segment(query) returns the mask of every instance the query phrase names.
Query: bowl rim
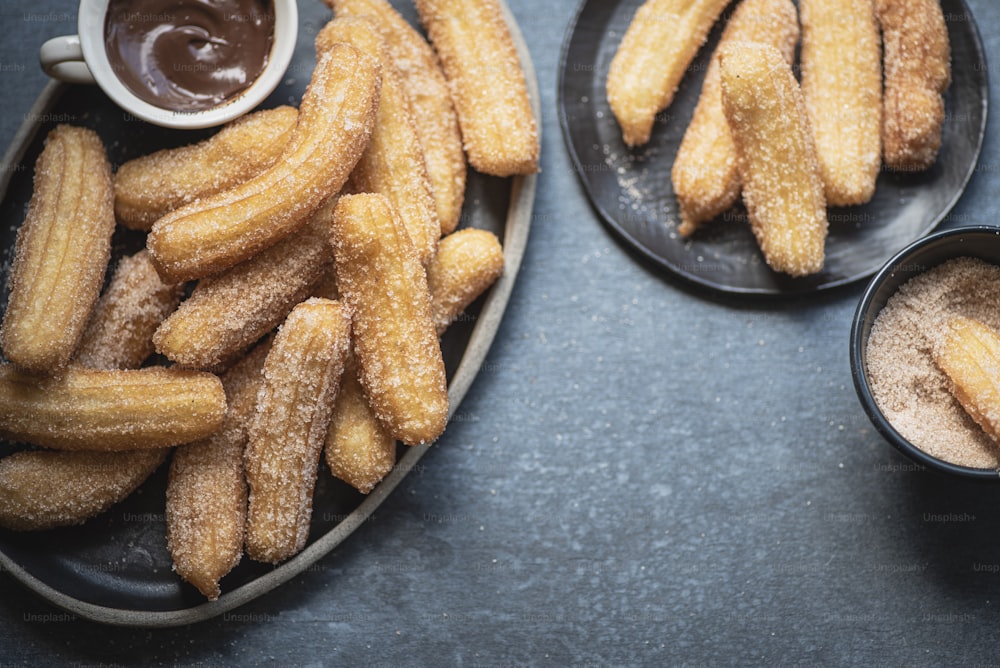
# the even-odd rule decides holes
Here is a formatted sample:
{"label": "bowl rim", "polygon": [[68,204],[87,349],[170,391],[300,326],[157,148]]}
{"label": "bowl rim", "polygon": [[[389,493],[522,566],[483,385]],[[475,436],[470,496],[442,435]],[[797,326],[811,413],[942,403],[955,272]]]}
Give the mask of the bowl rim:
{"label": "bowl rim", "polygon": [[[873,314],[869,317],[874,299],[884,282],[895,274],[900,266],[929,246],[937,244],[944,240],[963,236],[987,234],[995,237],[1000,244],[1000,227],[985,225],[971,225],[952,228],[930,234],[909,244],[890,258],[868,282],[853,316],[850,337],[850,364],[852,378],[858,398],[866,414],[878,432],[899,452],[914,462],[928,469],[945,474],[985,482],[1000,482],[1000,470],[976,468],[955,464],[930,455],[912,443],[898,431],[884,415],[875,400],[870,387],[865,366],[867,339],[865,333],[866,321],[873,323],[878,314]],[[912,274],[906,280],[933,268],[929,266]]]}

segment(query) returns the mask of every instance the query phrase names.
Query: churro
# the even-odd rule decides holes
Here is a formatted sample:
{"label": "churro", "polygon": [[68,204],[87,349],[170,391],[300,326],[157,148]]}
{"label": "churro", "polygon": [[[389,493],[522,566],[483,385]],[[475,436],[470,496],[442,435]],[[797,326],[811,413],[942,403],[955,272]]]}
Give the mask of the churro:
{"label": "churro", "polygon": [[24,450],[0,459],[0,526],[16,530],[41,530],[79,524],[103,512],[129,495],[157,469],[167,456],[168,448],[117,452]]}
{"label": "churro", "polygon": [[[726,211],[740,198],[740,182],[736,151],[722,106],[719,66],[719,52],[718,47],[709,61],[698,102],[680,145],[671,171],[672,183],[678,200],[680,221],[678,232],[683,236],[691,236],[699,226]],[[720,48],[731,43],[744,41],[766,43],[778,48],[789,63],[793,62],[799,31],[796,9],[790,0],[744,0],[738,6],[728,22],[720,40]]]}
{"label": "churro", "polygon": [[884,80],[882,137],[884,162],[895,170],[914,171],[928,168],[936,159],[940,146],[945,112],[943,94],[951,82],[950,47],[946,23],[938,0],[875,0],[876,14],[882,30]]}
{"label": "churro", "polygon": [[322,204],[340,190],[366,146],[374,123],[380,88],[379,64],[349,45],[337,44],[322,54],[301,102],[297,123],[287,147],[274,165],[255,177],[221,193],[201,199],[165,215],[154,224],[146,242],[159,273],[167,282],[194,279],[217,273],[248,259],[301,227]]}
{"label": "churro", "polygon": [[9,440],[66,450],[129,450],[172,446],[206,437],[221,425],[226,409],[225,395],[218,377],[208,373],[159,367],[149,367],[137,370],[97,370],[75,365],[69,365],[59,377],[45,378],[24,372],[11,365],[0,365],[0,436]]}
{"label": "churro", "polygon": [[365,494],[369,493],[381,479],[392,470],[396,460],[396,442],[381,424],[373,412],[360,383],[354,358],[350,356],[344,372],[324,446],[324,457],[332,474]]}
{"label": "churro", "polygon": [[405,226],[422,264],[426,265],[436,252],[441,230],[433,200],[421,145],[416,132],[407,95],[389,52],[385,39],[367,19],[358,17],[339,17],[327,23],[316,38],[317,53],[323,53],[334,43],[347,43],[381,63],[382,82],[375,124],[368,144],[350,177],[350,189],[356,192],[372,192],[384,195],[396,211]]}
{"label": "churro", "polygon": [[734,43],[723,49],[720,56],[723,106],[737,151],[744,200],[752,228],[767,264],[774,270],[798,277],[820,271],[823,264],[827,222],[823,190],[817,167],[814,147],[800,90],[788,63],[780,52],[772,46],[753,43]]}
{"label": "churro", "polygon": [[211,600],[218,598],[220,591],[219,580],[241,560],[245,531],[248,493],[244,473],[243,459],[251,419],[255,410],[257,394],[263,378],[261,371],[270,345],[263,343],[251,351],[221,377],[228,403],[226,415],[222,427],[207,439],[179,446],[173,454],[166,493],[167,544],[177,573]]}
{"label": "churro", "polygon": [[881,161],[882,89],[881,62],[881,44],[872,0],[801,0],[800,5],[802,28],[801,71],[801,89],[814,139],[819,170],[827,203],[834,206],[862,204],[868,202],[874,194]]}
{"label": "churro", "polygon": [[209,138],[193,144],[162,150],[127,161],[118,168],[114,178],[115,214],[121,224],[132,229],[149,230],[155,221],[171,211],[198,199],[230,188],[258,174],[274,164],[289,141],[297,120],[298,112],[294,107],[282,106],[249,114],[231,122]]}
{"label": "churro", "polygon": [[691,62],[729,0],[647,0],[635,13],[610,64],[606,82],[607,97],[610,107],[622,130],[623,140],[628,146],[639,146],[649,141],[656,115],[671,104],[677,88]]}
{"label": "churro", "polygon": [[460,314],[501,275],[504,265],[503,251],[499,241],[494,234],[485,230],[467,228],[447,236],[441,241],[438,253],[427,270],[427,280],[430,297],[432,317],[437,333],[441,335]]}
{"label": "churro", "polygon": [[156,350],[171,360],[186,367],[216,369],[237,357],[284,320],[293,307],[307,297],[333,259],[329,239],[332,211],[332,202],[321,207],[306,226],[250,259],[218,275],[202,279],[179,308],[162,323],[153,337]]}
{"label": "churro", "polygon": [[115,226],[110,165],[100,138],[92,130],[60,124],[49,133],[35,167],[34,189],[25,221],[18,232],[10,278],[10,296],[0,332],[0,345],[6,358],[23,369],[47,373],[59,372],[68,362],[79,342],[93,306],[98,299],[110,255],[110,241]]}
{"label": "churro", "polygon": [[537,172],[540,149],[538,130],[528,95],[526,81],[510,31],[497,0],[416,0],[415,4],[421,20],[438,55],[450,87],[468,160],[480,172],[500,177]]}
{"label": "churro", "polygon": [[383,196],[360,194],[342,197],[335,210],[332,236],[338,285],[342,298],[353,310],[353,343],[359,371],[359,378],[375,414],[392,437],[409,445],[433,441],[445,429],[448,412],[448,396],[443,358],[432,319],[427,279],[404,228]]}
{"label": "churro", "polygon": [[114,272],[108,286],[95,307],[83,335],[75,362],[89,367],[101,369],[123,369],[139,367],[154,351],[152,336],[161,323],[178,306],[184,286],[178,284],[165,284],[158,276],[146,250],[142,250],[132,256],[123,257]]}
{"label": "churro", "polygon": [[1000,442],[1000,334],[980,321],[965,317],[954,317],[946,323],[947,331],[934,352],[934,362],[947,377],[952,394],[970,417],[995,441]]}
{"label": "churro", "polygon": [[371,21],[387,41],[392,58],[409,99],[415,129],[422,147],[427,171],[436,207],[442,235],[450,234],[458,225],[462,209],[466,179],[466,162],[456,113],[446,79],[434,50],[420,34],[385,0],[326,0],[333,8],[337,16],[362,16]]}
{"label": "churro", "polygon": [[349,308],[338,302],[312,297],[293,309],[277,333],[264,364],[262,385],[258,398],[255,417],[251,424],[245,458],[247,478],[250,489],[246,539],[247,554],[255,560],[276,563],[292,556],[303,548],[308,537],[313,493],[321,452],[350,343],[351,318]]}

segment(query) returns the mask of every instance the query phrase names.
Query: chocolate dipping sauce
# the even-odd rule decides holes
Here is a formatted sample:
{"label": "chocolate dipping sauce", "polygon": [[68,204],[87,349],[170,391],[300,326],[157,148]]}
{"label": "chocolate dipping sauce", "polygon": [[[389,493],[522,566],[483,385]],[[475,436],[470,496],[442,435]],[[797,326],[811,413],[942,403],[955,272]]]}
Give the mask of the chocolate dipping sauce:
{"label": "chocolate dipping sauce", "polygon": [[105,19],[104,34],[107,53],[112,67],[122,83],[138,97],[158,107],[178,111],[197,111],[212,108],[237,95],[252,84],[265,68],[273,40],[274,14],[272,0],[110,0]]}

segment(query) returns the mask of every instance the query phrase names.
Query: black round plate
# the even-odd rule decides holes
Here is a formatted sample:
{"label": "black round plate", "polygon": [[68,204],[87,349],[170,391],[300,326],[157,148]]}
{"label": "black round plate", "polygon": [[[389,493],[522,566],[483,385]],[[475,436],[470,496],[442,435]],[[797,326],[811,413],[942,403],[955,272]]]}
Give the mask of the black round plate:
{"label": "black round plate", "polygon": [[874,197],[867,205],[828,209],[829,227],[824,270],[806,278],[792,278],[772,271],[763,260],[740,205],[707,224],[688,240],[677,233],[678,214],[670,176],[673,160],[698,98],[705,69],[721,34],[723,21],[719,21],[688,71],[671,106],[658,115],[649,144],[633,149],[627,148],[606,99],[605,84],[609,63],[641,0],[584,0],[565,37],[560,67],[559,104],[564,137],[579,176],[595,209],[622,240],[668,272],[704,287],[736,294],[795,295],[830,288],[870,276],[899,249],[933,229],[957,202],[975,168],[985,132],[988,101],[987,69],[981,40],[973,17],[963,0],[942,0],[952,51],[952,83],[945,96],[946,111],[942,147],[936,163],[926,172],[907,174],[882,171]]}

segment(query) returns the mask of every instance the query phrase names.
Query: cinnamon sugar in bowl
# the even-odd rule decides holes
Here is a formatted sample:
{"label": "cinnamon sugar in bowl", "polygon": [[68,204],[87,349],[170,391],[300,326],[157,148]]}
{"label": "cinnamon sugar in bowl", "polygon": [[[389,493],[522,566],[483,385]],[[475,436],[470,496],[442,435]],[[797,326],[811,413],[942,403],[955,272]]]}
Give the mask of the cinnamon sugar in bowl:
{"label": "cinnamon sugar in bowl", "polygon": [[856,310],[851,331],[850,358],[853,381],[862,406],[877,430],[899,451],[915,462],[936,471],[975,479],[1000,481],[1000,444],[992,440],[952,396],[946,376],[934,363],[933,351],[950,318],[960,315],[976,319],[1000,332],[1000,228],[978,226],[946,230],[918,240],[890,259],[869,283]]}

